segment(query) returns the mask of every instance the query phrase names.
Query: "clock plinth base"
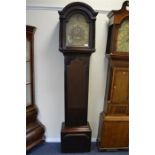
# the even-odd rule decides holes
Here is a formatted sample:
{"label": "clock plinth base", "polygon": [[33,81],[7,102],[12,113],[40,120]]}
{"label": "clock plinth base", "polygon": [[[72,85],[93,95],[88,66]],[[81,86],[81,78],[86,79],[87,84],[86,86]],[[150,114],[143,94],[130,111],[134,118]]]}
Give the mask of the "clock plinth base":
{"label": "clock plinth base", "polygon": [[65,123],[62,123],[61,136],[61,150],[63,153],[84,152],[89,152],[91,147],[91,129],[89,123],[85,124],[87,125],[79,126],[71,127],[65,126]]}
{"label": "clock plinth base", "polygon": [[100,116],[100,120],[99,133],[97,140],[97,146],[99,151],[108,150],[113,150],[128,149],[129,141],[128,137],[129,135],[129,117],[124,115],[120,116],[112,115],[114,116],[108,115],[106,115],[102,112]]}

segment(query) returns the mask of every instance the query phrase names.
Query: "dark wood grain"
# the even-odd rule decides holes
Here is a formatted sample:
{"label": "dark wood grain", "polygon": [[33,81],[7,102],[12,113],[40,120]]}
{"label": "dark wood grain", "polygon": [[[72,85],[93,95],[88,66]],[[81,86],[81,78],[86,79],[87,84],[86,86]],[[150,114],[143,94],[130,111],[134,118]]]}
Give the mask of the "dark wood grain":
{"label": "dark wood grain", "polygon": [[[59,11],[60,19],[59,43],[59,50],[64,54],[65,60],[65,65],[64,63],[65,69],[65,121],[62,125],[61,134],[61,148],[62,152],[83,152],[90,151],[91,139],[91,129],[87,120],[88,99],[89,65],[89,61],[91,53],[95,52],[95,22],[97,13],[88,5],[84,3],[79,2],[69,3],[66,7],[64,7],[62,11]],[[83,15],[88,21],[89,27],[89,36],[88,47],[70,47],[66,46],[66,24],[69,20],[71,16],[75,14],[79,14],[79,13]]]}
{"label": "dark wood grain", "polygon": [[66,78],[65,89],[66,91],[65,96],[66,100],[65,105],[65,120],[66,125],[70,126],[79,125],[83,125],[87,124],[87,116],[88,96],[88,85],[89,65],[89,56],[80,55],[76,54],[76,56],[73,56],[69,55],[65,56],[65,80]]}
{"label": "dark wood grain", "polygon": [[81,126],[77,126],[71,127],[65,126],[65,123],[62,124],[61,134],[61,138],[62,142],[61,143],[61,151],[65,153],[70,152],[88,152],[90,151],[91,143],[90,144],[91,138],[91,129],[89,123],[88,123],[85,125]]}

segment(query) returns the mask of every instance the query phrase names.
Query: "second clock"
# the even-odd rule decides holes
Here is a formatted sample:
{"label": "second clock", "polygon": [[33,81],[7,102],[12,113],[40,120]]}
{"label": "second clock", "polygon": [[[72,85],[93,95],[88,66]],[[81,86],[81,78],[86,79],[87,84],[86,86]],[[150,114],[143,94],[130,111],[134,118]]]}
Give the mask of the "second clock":
{"label": "second clock", "polygon": [[97,140],[98,148],[99,150],[112,149],[128,149],[129,139],[129,12],[127,9],[129,2],[125,1],[121,9],[115,11],[111,11],[108,15],[110,21],[109,28],[107,44],[107,48],[106,55],[108,59],[109,63],[108,65],[107,82],[105,97],[104,106],[104,111],[100,115],[100,119],[98,136]]}

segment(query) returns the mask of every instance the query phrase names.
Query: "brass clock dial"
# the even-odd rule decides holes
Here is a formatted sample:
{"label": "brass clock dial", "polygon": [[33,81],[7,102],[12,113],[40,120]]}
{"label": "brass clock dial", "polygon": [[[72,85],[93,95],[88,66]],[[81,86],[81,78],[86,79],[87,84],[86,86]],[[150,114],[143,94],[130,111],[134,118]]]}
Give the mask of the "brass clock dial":
{"label": "brass clock dial", "polygon": [[116,51],[119,52],[128,52],[129,50],[129,20],[128,19],[124,21],[121,25],[121,26],[118,31],[117,43],[116,48],[117,46]]}
{"label": "brass clock dial", "polygon": [[66,25],[66,46],[71,47],[88,47],[89,45],[89,23],[87,21],[86,17],[83,15],[79,13],[77,14],[72,15]]}

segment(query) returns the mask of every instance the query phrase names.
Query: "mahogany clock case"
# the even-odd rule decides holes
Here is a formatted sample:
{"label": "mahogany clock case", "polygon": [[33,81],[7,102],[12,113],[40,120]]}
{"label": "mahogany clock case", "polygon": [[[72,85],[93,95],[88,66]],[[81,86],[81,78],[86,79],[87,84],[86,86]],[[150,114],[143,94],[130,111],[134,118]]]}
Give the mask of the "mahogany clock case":
{"label": "mahogany clock case", "polygon": [[45,129],[44,127],[37,119],[38,110],[35,104],[35,100],[34,81],[34,62],[33,64],[34,58],[33,59],[34,51],[34,33],[36,29],[35,27],[26,25],[26,39],[27,43],[26,56],[26,75],[27,73],[26,82],[26,120],[26,150],[28,151],[32,148],[38,144],[43,142],[44,140],[44,135]]}
{"label": "mahogany clock case", "polygon": [[89,60],[91,53],[95,51],[95,22],[97,13],[88,5],[84,3],[78,2],[74,2],[76,3],[71,3],[64,7],[62,11],[59,11],[60,19],[59,44],[59,50],[64,54],[65,60],[65,65],[64,63],[65,69],[65,122],[62,123],[61,136],[61,148],[62,152],[85,152],[90,151],[91,141],[91,129],[89,124],[87,121],[88,94],[89,68]]}
{"label": "mahogany clock case", "polygon": [[[129,2],[125,1],[121,9],[116,11],[112,11],[107,15],[110,19],[108,36],[107,45],[106,55],[109,62],[108,66],[107,77],[107,81],[105,97],[104,104],[104,111],[100,115],[99,128],[97,140],[97,145],[99,150],[114,149],[128,149],[129,141],[129,56],[128,52],[129,33],[128,35],[129,29],[128,24],[129,16],[129,12],[126,8]],[[121,39],[119,38],[120,32],[120,28],[123,33],[121,31]]]}

